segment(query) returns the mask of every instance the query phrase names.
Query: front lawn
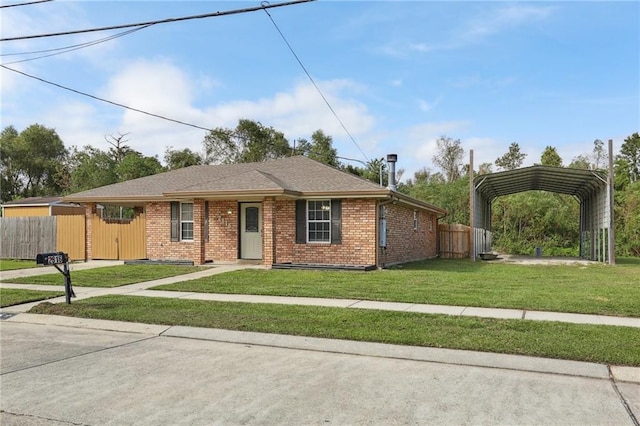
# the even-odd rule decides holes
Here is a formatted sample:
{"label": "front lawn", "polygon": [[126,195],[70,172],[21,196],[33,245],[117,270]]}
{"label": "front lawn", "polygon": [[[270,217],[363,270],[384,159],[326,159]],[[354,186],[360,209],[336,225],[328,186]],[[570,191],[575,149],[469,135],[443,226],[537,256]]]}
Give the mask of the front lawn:
{"label": "front lawn", "polygon": [[6,271],[20,269],[33,268],[37,266],[35,260],[27,260],[5,259],[0,259],[0,271]]}
{"label": "front lawn", "polygon": [[0,288],[0,307],[5,307],[42,300],[44,300],[64,295],[64,292],[56,291],[40,291],[32,290],[14,289]]}
{"label": "front lawn", "polygon": [[507,320],[400,312],[287,305],[255,304],[141,297],[137,296],[102,296],[74,302],[70,305],[43,303],[31,309],[30,313],[61,315],[89,318],[172,325],[178,325],[353,340],[417,346],[424,346],[492,352],[622,365],[640,366],[640,328],[619,327],[519,320]]}
{"label": "front lawn", "polygon": [[[135,265],[122,265],[84,270],[71,272],[72,285],[82,287],[115,287],[180,275],[201,271],[203,268],[192,266],[160,265]],[[64,285],[64,278],[60,273],[56,273],[29,277],[11,278],[13,279],[2,281],[9,281],[13,283],[24,284]]]}
{"label": "front lawn", "polygon": [[462,260],[432,260],[414,263],[395,268],[362,273],[350,272],[294,270],[242,270],[189,281],[155,287],[152,289],[199,292],[357,299],[463,306],[490,307],[640,317],[640,259],[619,259],[616,266],[598,264],[582,265],[525,265]]}

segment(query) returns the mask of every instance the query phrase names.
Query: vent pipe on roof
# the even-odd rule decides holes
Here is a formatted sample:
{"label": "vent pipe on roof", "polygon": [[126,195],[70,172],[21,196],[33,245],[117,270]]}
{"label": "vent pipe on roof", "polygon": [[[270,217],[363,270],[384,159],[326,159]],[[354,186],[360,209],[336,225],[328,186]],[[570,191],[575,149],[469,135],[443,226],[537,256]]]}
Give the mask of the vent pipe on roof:
{"label": "vent pipe on roof", "polygon": [[397,154],[388,154],[386,159],[388,164],[388,189],[393,191],[397,191],[396,178],[395,164],[397,161]]}

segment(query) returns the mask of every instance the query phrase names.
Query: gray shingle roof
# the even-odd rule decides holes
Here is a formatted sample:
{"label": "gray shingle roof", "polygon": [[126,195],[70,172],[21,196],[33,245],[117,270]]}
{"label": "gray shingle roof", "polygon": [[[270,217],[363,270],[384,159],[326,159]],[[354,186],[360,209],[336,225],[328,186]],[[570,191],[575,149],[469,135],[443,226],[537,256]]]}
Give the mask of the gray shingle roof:
{"label": "gray shingle roof", "polygon": [[296,156],[256,163],[248,163],[193,166],[92,189],[67,196],[66,200],[78,200],[101,197],[111,198],[116,197],[162,197],[166,192],[175,195],[181,192],[189,193],[194,192],[224,192],[236,190],[282,190],[290,192],[310,193],[317,192],[367,192],[384,190],[379,185],[302,156]]}
{"label": "gray shingle roof", "polygon": [[444,210],[426,203],[392,191],[362,178],[316,161],[302,156],[296,156],[255,163],[248,163],[192,166],[115,184],[105,186],[81,192],[64,197],[65,201],[80,202],[117,203],[141,203],[152,200],[222,196],[237,197],[248,194],[257,195],[286,195],[296,197],[317,195],[385,198],[393,197],[420,207],[440,212]]}

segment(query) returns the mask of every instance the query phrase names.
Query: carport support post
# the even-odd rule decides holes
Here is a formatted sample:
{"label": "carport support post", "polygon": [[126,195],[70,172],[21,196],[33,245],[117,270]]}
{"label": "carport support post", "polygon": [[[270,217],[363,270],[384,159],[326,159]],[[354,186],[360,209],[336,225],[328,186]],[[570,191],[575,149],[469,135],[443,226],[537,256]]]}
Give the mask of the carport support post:
{"label": "carport support post", "polygon": [[609,216],[608,244],[609,248],[609,265],[615,265],[615,247],[614,214],[614,180],[613,157],[613,140],[609,138],[608,145],[608,153],[609,167],[608,174]]}
{"label": "carport support post", "polygon": [[475,244],[474,211],[475,199],[474,175],[474,168],[473,149],[470,150],[469,169],[469,183],[470,205],[470,255],[471,259],[475,262],[476,261]]}

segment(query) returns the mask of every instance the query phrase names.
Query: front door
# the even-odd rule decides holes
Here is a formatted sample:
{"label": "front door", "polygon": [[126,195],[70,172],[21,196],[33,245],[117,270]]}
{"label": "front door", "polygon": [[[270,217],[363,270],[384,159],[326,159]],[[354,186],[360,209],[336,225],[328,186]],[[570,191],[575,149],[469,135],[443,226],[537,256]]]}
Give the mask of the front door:
{"label": "front door", "polygon": [[262,212],[260,203],[243,203],[241,206],[240,231],[240,257],[243,259],[262,259]]}

